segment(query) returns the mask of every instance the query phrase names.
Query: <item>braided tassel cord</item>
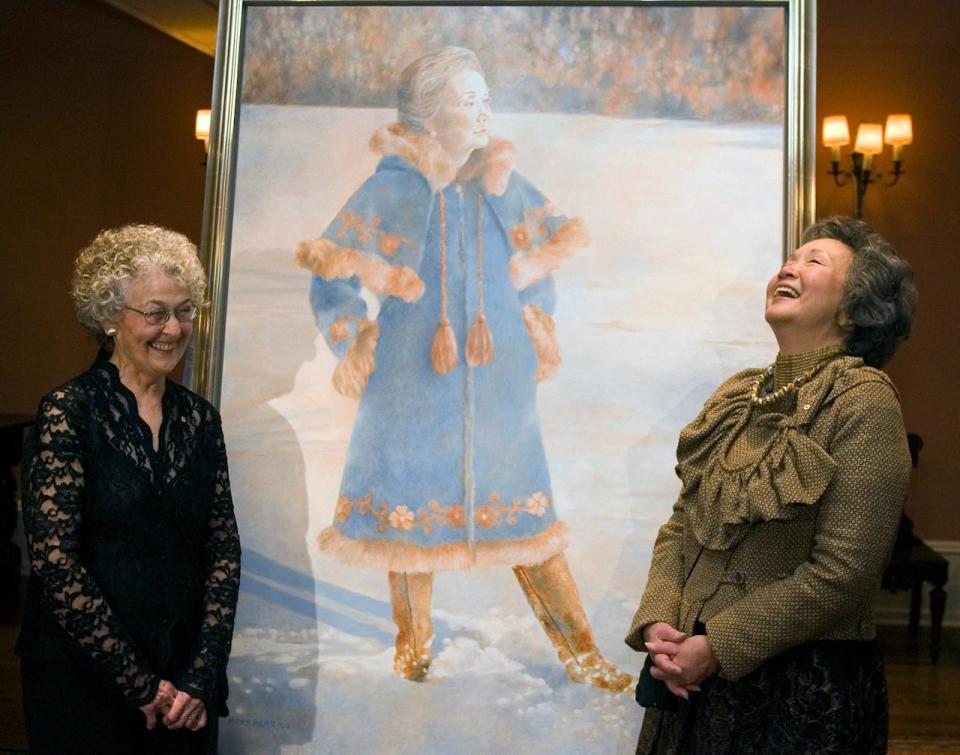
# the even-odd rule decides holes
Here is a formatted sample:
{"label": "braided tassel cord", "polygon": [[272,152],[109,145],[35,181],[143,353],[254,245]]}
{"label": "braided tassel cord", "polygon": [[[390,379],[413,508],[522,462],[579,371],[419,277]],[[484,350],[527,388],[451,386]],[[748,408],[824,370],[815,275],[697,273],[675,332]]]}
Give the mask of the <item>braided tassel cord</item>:
{"label": "braided tassel cord", "polygon": [[478,192],[477,197],[477,224],[476,228],[477,262],[478,312],[468,332],[466,347],[466,357],[469,367],[475,367],[491,364],[493,360],[494,348],[493,337],[484,315],[483,238],[482,234],[483,212],[483,196]]}
{"label": "braided tassel cord", "polygon": [[447,262],[446,217],[445,197],[442,191],[438,193],[438,202],[440,229],[441,259],[441,305],[440,322],[434,337],[431,350],[431,360],[434,371],[444,376],[455,368],[458,360],[457,347],[455,334],[447,315]]}

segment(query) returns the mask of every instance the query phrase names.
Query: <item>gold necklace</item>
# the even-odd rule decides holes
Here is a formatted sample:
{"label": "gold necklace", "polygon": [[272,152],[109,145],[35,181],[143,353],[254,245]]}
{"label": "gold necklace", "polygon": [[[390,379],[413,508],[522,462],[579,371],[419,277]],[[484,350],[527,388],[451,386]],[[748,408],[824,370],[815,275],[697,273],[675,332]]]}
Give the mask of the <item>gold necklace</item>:
{"label": "gold necklace", "polygon": [[760,394],[762,388],[768,380],[774,376],[774,365],[772,364],[760,374],[753,383],[750,395],[751,403],[758,405],[765,405],[776,401],[798,388],[812,378],[819,365],[805,372],[799,377],[769,394],[762,396]]}

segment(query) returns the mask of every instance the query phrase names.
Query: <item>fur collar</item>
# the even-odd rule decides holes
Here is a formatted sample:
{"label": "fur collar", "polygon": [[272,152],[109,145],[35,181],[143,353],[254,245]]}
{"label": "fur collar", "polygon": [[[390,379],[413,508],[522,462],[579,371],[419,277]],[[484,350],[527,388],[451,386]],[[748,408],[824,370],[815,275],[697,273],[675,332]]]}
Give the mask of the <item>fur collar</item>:
{"label": "fur collar", "polygon": [[408,161],[422,173],[435,191],[442,189],[454,181],[465,182],[480,177],[485,191],[490,194],[501,195],[505,192],[514,164],[515,146],[506,139],[491,138],[487,147],[474,152],[464,166],[458,170],[451,162],[437,141],[426,134],[416,132],[395,123],[376,130],[370,140],[370,149],[383,156],[396,155]]}

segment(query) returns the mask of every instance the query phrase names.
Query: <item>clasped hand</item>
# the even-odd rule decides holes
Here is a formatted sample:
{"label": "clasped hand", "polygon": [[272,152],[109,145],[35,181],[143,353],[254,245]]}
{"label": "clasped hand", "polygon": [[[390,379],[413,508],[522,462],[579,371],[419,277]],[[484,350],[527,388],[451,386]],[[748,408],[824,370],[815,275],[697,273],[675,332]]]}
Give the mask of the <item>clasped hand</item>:
{"label": "clasped hand", "polygon": [[664,622],[659,622],[644,628],[644,640],[652,661],[651,676],[664,682],[671,693],[684,699],[689,699],[690,692],[700,691],[700,685],[704,680],[717,673],[719,666],[708,641],[705,635],[689,636]]}
{"label": "clasped hand", "polygon": [[207,715],[204,704],[200,699],[193,697],[184,691],[178,690],[169,680],[162,680],[155,696],[151,702],[140,707],[146,718],[146,729],[153,730],[156,726],[157,720],[160,716],[163,723],[168,729],[178,729],[185,728],[192,731],[196,731],[204,727],[207,722]]}

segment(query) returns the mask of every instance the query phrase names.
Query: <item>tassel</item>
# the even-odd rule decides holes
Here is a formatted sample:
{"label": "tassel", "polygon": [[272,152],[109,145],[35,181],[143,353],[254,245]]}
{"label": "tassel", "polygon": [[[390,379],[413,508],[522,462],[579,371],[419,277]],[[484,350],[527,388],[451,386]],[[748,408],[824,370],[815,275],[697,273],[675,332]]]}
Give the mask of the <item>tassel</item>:
{"label": "tassel", "polygon": [[467,362],[470,367],[475,367],[492,364],[494,348],[492,334],[485,317],[484,310],[484,278],[483,217],[483,195],[478,191],[477,196],[476,247],[477,251],[477,264],[476,273],[478,293],[478,314],[469,330],[466,346],[466,354]]}
{"label": "tassel", "polygon": [[468,366],[475,367],[492,364],[493,360],[493,337],[484,315],[478,314],[469,330],[466,346],[466,355]]}
{"label": "tassel", "polygon": [[434,336],[431,353],[432,368],[440,375],[445,375],[454,369],[458,360],[456,339],[454,331],[448,319],[443,319],[440,323]]}
{"label": "tassel", "polygon": [[442,190],[438,194],[438,203],[440,230],[441,269],[440,273],[441,285],[441,304],[440,321],[432,343],[431,356],[432,367],[439,375],[445,375],[454,369],[458,359],[456,337],[447,315],[447,253],[445,197]]}

